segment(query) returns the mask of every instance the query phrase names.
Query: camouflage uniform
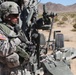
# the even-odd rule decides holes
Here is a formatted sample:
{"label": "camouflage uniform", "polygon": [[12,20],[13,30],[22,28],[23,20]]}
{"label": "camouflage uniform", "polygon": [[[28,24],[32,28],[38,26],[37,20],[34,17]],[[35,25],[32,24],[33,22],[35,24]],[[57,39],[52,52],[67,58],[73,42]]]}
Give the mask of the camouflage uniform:
{"label": "camouflage uniform", "polygon": [[[28,52],[27,54],[24,48],[23,50],[23,46],[22,48],[21,46],[23,43],[25,47],[26,44],[25,44],[25,40],[26,42],[27,40],[24,34],[20,29],[19,32],[16,33],[14,29],[14,27],[12,27],[12,26],[5,23],[0,23],[0,75],[9,75],[11,70],[12,69],[19,66],[21,64],[19,60],[20,60],[20,56],[21,57],[26,60],[30,59],[29,58]],[[7,2],[2,3],[0,7],[1,12],[2,16],[1,14],[2,17],[1,17],[4,21],[4,17],[6,17],[10,14],[14,14],[17,13],[18,15],[19,11],[18,9],[19,9],[17,4],[13,2],[9,1],[5,1]],[[17,36],[23,36],[24,41],[22,41],[22,39]],[[9,9],[11,10],[8,10]]]}

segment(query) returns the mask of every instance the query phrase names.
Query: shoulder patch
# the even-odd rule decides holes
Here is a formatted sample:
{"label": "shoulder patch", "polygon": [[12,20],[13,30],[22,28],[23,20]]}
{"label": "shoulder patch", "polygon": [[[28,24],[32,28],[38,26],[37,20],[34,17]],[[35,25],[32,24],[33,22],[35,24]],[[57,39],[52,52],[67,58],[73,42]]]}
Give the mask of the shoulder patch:
{"label": "shoulder patch", "polygon": [[2,34],[0,34],[0,40],[6,40],[6,37]]}

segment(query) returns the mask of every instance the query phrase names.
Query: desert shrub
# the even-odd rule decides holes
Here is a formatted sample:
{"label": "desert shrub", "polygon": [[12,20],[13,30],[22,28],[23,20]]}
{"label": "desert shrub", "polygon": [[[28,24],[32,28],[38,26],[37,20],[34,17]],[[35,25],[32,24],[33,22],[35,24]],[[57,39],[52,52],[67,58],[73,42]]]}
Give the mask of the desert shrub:
{"label": "desert shrub", "polygon": [[76,29],[76,23],[73,25],[74,29]]}
{"label": "desert shrub", "polygon": [[76,17],[76,14],[70,14],[71,19],[72,18]]}
{"label": "desert shrub", "polygon": [[74,29],[71,30],[76,32],[76,23],[74,24],[73,25]]}
{"label": "desert shrub", "polygon": [[76,29],[72,29],[72,31],[76,32]]}
{"label": "desert shrub", "polygon": [[59,21],[58,17],[55,17],[54,19],[54,23],[55,22]]}
{"label": "desert shrub", "polygon": [[67,21],[69,19],[65,16],[63,16],[62,19],[62,21]]}
{"label": "desert shrub", "polygon": [[56,24],[60,25],[65,24],[64,21],[60,21]]}
{"label": "desert shrub", "polygon": [[74,23],[76,23],[76,16],[73,20]]}

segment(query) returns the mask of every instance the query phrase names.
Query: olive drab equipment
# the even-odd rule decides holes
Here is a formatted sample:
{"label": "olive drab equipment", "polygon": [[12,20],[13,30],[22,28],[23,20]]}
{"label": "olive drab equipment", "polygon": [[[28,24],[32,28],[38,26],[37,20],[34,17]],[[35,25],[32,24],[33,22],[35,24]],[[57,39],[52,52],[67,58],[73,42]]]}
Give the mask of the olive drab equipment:
{"label": "olive drab equipment", "polygon": [[8,26],[1,23],[0,24],[0,28],[4,33],[7,37],[16,37],[16,33],[14,31],[7,27]]}

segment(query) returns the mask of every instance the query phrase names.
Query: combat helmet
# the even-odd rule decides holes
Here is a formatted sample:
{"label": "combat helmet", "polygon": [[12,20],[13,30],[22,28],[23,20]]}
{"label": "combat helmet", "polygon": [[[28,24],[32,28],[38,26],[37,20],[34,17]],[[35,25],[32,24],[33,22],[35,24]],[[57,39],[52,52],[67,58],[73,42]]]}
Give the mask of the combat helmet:
{"label": "combat helmet", "polygon": [[7,1],[3,2],[0,6],[0,13],[2,17],[3,18],[4,18],[10,14],[19,14],[20,12],[20,8],[19,7],[15,2],[11,1]]}

